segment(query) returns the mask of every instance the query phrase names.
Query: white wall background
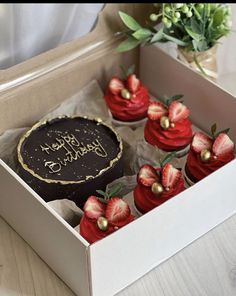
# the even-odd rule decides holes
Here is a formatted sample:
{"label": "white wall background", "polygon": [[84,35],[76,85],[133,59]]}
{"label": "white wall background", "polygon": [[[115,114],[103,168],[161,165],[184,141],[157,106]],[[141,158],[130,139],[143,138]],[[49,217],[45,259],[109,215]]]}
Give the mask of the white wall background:
{"label": "white wall background", "polygon": [[69,41],[82,36],[90,31],[93,27],[97,18],[97,14],[102,8],[104,4],[102,3],[83,4],[79,3],[75,4],[63,4],[58,3],[52,4],[4,4],[0,4],[0,68],[4,69],[16,64],[57,46],[62,43]]}
{"label": "white wall background", "polygon": [[234,2],[233,4],[229,4],[231,5],[232,13],[232,31],[228,37],[225,37],[220,40],[221,44],[219,44],[218,49],[218,66],[219,74],[222,75],[227,74],[232,72],[236,72],[236,5]]}

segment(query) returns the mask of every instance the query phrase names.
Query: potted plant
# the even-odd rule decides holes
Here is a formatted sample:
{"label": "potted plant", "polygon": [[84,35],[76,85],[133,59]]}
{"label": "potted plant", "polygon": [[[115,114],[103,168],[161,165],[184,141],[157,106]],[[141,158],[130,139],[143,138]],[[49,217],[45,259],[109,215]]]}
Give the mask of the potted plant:
{"label": "potted plant", "polygon": [[174,42],[177,46],[178,58],[193,68],[201,72],[213,80],[217,78],[216,52],[218,43],[220,38],[229,34],[231,26],[231,12],[229,4],[209,3],[161,3],[159,4],[153,4],[153,13],[151,13],[145,27],[141,26],[134,18],[122,12],[119,12],[120,17],[128,29],[126,32],[127,37],[118,47],[118,51],[123,52],[131,49],[141,44],[152,44],[158,42]]}

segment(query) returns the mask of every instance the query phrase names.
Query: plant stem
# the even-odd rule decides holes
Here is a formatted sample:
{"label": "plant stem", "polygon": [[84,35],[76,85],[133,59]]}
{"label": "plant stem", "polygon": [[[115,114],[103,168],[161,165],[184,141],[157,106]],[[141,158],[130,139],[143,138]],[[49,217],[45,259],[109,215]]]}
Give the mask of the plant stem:
{"label": "plant stem", "polygon": [[197,66],[202,73],[204,75],[208,77],[209,77],[200,64],[197,59],[196,53],[194,53],[194,61]]}

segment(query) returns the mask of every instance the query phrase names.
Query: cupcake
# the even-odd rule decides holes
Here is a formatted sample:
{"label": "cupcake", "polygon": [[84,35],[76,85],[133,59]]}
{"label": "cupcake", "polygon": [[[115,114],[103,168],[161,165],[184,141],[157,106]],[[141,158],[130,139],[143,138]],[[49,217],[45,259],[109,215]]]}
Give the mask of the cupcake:
{"label": "cupcake", "polygon": [[184,181],[182,177],[181,171],[173,167],[170,163],[166,163],[163,167],[159,168],[155,168],[152,166],[147,164],[142,166],[139,171],[137,175],[137,184],[133,192],[134,202],[136,209],[139,214],[144,214],[155,208],[184,190]]}
{"label": "cupcake", "polygon": [[147,89],[136,76],[135,74],[129,74],[126,79],[122,80],[117,77],[112,77],[108,85],[105,93],[104,98],[109,109],[112,115],[113,121],[114,124],[121,125],[136,126],[142,123],[146,120],[147,111],[149,104],[149,95]]}
{"label": "cupcake", "polygon": [[148,119],[145,125],[144,134],[145,139],[147,142],[160,150],[160,154],[164,154],[167,152],[176,152],[176,157],[181,157],[187,154],[192,138],[192,125],[189,119],[189,109],[181,102],[175,100],[166,105],[165,105],[160,102],[154,102],[150,103],[147,113]]}
{"label": "cupcake", "polygon": [[134,220],[134,216],[132,215],[130,210],[129,205],[120,198],[116,196],[110,197],[108,201],[102,201],[102,199],[95,196],[90,196],[86,202],[84,206],[84,213],[81,219],[79,227],[79,232],[89,243],[93,243],[105,237]]}
{"label": "cupcake", "polygon": [[234,144],[227,134],[223,132],[218,133],[217,136],[212,135],[212,138],[202,132],[195,132],[191,145],[186,161],[185,170],[185,178],[188,185],[192,185],[210,174],[229,162],[235,158],[234,151]]}

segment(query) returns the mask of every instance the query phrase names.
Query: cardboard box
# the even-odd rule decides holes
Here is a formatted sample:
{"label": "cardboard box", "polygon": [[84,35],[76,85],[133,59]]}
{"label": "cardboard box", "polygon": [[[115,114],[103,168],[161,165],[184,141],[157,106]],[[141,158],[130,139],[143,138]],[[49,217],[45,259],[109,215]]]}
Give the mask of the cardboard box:
{"label": "cardboard box", "polygon": [[[236,159],[184,192],[102,240],[90,245],[71,227],[60,217],[14,172],[2,161],[0,161],[0,214],[33,248],[42,258],[77,295],[88,296],[113,295],[192,242],[232,215],[236,212],[236,189],[232,180],[236,170]],[[78,56],[79,42],[73,42],[64,46],[64,54],[62,49],[56,49],[17,66],[6,73],[6,77],[14,76],[2,91],[3,96],[0,100],[0,112],[1,132],[8,128],[32,124],[52,108],[71,95],[93,78],[97,78],[103,86],[121,63],[129,64],[140,58],[140,77],[154,95],[184,93],[186,103],[190,108],[194,123],[205,130],[214,122],[218,123],[219,128],[231,127],[230,137],[236,142],[236,124],[234,114],[236,103],[234,97],[172,58],[154,46],[142,48],[140,52],[136,51],[123,55],[117,54],[114,49],[119,42],[119,38],[111,38],[97,47],[88,39],[83,39],[79,51],[86,53]],[[51,62],[58,58],[53,68]],[[88,51],[88,44],[94,48]]]}

